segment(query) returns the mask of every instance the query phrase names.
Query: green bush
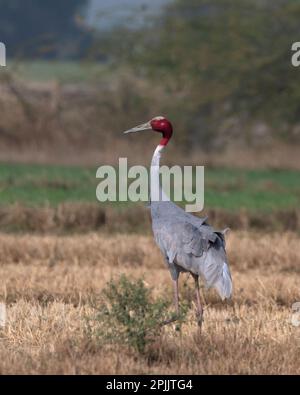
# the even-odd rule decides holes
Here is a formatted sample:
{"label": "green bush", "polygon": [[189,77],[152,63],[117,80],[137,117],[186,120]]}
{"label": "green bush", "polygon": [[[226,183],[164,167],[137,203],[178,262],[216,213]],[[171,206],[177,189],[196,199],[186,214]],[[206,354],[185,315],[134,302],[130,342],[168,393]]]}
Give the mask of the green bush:
{"label": "green bush", "polygon": [[167,310],[169,303],[159,298],[154,300],[151,295],[151,290],[146,288],[142,279],[134,280],[130,280],[123,274],[118,281],[110,281],[102,293],[102,300],[96,314],[89,323],[89,329],[96,338],[101,342],[115,344],[124,344],[141,354],[145,353],[146,347],[159,338],[161,332],[161,328],[167,323],[183,319],[183,314],[179,317],[172,316],[167,317]]}

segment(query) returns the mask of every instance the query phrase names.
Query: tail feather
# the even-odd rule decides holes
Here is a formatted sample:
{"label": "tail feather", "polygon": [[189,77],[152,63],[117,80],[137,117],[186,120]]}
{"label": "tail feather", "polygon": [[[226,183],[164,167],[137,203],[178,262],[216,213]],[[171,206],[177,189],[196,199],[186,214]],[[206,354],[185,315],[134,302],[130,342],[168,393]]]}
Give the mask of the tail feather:
{"label": "tail feather", "polygon": [[214,286],[218,292],[222,300],[230,298],[232,293],[232,281],[228,265],[224,262],[223,264],[222,273],[214,284]]}

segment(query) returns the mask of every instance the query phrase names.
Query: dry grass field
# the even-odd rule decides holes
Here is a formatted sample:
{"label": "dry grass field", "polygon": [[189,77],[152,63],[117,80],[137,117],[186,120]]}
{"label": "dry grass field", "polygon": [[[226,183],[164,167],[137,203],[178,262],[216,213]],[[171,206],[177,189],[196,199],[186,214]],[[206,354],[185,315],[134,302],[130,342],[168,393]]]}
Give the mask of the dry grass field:
{"label": "dry grass field", "polygon": [[[231,233],[228,237],[227,246],[234,282],[234,293],[232,303],[222,303],[213,290],[209,291],[203,290],[206,301],[204,324],[200,334],[194,319],[193,303],[181,330],[176,332],[174,323],[164,327],[157,341],[153,343],[145,355],[139,355],[124,346],[100,345],[86,330],[88,318],[92,319],[94,315],[94,306],[102,289],[111,278],[117,278],[122,272],[133,278],[143,277],[146,285],[153,289],[153,295],[172,299],[172,284],[159,252],[150,236],[97,233],[64,236],[52,235],[0,235],[0,255],[1,301],[6,303],[7,311],[6,326],[0,330],[0,374],[26,374],[185,374],[300,374],[300,327],[293,326],[291,322],[293,302],[300,301],[300,263],[299,236],[295,233],[280,233],[261,234],[240,231]],[[181,300],[193,300],[193,281],[186,275],[182,275],[180,284]]]}

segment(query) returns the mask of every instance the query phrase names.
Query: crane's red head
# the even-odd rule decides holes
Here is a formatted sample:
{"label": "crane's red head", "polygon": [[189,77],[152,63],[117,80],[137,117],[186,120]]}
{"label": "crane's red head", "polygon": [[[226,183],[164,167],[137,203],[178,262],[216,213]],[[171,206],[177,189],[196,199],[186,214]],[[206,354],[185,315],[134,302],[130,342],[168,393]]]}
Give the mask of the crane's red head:
{"label": "crane's red head", "polygon": [[150,121],[150,123],[152,130],[158,132],[162,133],[163,137],[160,142],[160,145],[167,145],[168,142],[172,136],[173,130],[172,125],[170,121],[164,117],[160,116],[157,116]]}
{"label": "crane's red head", "polygon": [[173,131],[172,125],[171,122],[164,117],[160,116],[157,116],[152,119],[148,122],[137,126],[124,132],[125,133],[131,133],[149,130],[162,133],[163,136],[160,142],[160,145],[167,145],[172,135]]}

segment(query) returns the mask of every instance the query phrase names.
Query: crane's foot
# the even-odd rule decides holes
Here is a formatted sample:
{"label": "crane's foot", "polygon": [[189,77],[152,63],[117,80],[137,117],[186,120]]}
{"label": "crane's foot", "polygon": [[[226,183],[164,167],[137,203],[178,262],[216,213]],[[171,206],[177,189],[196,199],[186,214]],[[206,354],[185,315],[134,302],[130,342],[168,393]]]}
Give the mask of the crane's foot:
{"label": "crane's foot", "polygon": [[201,330],[204,319],[203,316],[203,310],[201,311],[197,311],[196,314],[196,318],[197,324],[200,330]]}
{"label": "crane's foot", "polygon": [[[174,314],[173,312],[174,321],[178,321],[180,317],[179,305],[176,304]],[[180,331],[181,329],[181,327],[180,323],[175,323],[174,327],[175,331]]]}

